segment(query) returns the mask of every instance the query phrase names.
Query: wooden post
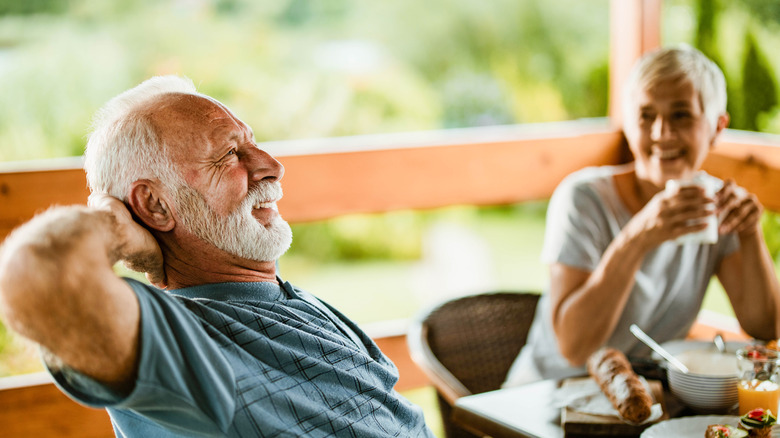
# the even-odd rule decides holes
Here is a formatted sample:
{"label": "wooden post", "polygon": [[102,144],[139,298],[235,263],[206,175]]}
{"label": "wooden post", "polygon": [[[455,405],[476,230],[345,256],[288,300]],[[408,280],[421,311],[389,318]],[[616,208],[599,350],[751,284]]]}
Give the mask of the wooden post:
{"label": "wooden post", "polygon": [[610,73],[609,96],[609,117],[613,126],[617,128],[622,127],[622,90],[631,68],[637,59],[644,53],[660,46],[660,27],[662,0],[611,0],[610,9]]}

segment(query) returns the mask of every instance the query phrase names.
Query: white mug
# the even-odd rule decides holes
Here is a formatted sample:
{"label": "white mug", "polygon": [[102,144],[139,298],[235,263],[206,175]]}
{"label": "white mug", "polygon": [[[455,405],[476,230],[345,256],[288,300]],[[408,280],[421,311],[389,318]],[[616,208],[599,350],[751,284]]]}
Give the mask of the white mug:
{"label": "white mug", "polygon": [[[666,188],[667,192],[676,191],[679,187],[694,186],[698,186],[703,188],[708,197],[714,198],[716,191],[722,186],[721,182],[705,173],[707,172],[699,171],[691,179],[685,180],[678,180],[672,179],[667,181]],[[675,241],[679,244],[693,243],[716,244],[718,239],[718,218],[714,211],[712,214],[706,217],[707,228],[701,231],[689,233],[678,237]]]}

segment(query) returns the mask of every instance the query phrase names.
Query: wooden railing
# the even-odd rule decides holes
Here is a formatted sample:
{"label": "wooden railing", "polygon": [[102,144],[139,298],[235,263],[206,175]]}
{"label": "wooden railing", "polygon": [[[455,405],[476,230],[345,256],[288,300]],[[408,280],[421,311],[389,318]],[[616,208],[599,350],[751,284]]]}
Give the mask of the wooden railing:
{"label": "wooden railing", "polygon": [[[547,198],[563,177],[575,170],[590,165],[617,164],[626,158],[621,132],[600,123],[575,121],[541,125],[469,129],[388,136],[370,136],[310,141],[269,143],[265,145],[287,168],[283,181],[285,196],[278,205],[283,216],[292,223],[324,219],[351,213],[433,208],[451,205],[498,205]],[[47,206],[85,203],[88,193],[80,158],[26,163],[0,163],[0,238]],[[704,169],[718,177],[735,179],[758,196],[767,208],[780,211],[780,141],[777,136],[727,130],[722,140],[711,152],[704,164]],[[311,152],[319,148],[328,152]]]}

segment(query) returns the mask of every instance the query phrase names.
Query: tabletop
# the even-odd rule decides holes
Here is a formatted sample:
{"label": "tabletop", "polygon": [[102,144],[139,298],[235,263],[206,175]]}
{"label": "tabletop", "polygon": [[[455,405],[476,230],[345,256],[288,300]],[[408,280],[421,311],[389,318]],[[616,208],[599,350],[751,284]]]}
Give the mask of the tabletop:
{"label": "tabletop", "polygon": [[[495,438],[513,437],[528,438],[578,438],[582,437],[564,433],[561,423],[561,409],[551,406],[553,394],[560,384],[559,380],[545,380],[525,385],[462,397],[457,400],[453,409],[453,419],[459,424]],[[679,416],[684,410],[681,404],[671,397],[667,397],[668,391],[665,395],[666,409],[671,417]]]}
{"label": "tabletop", "polygon": [[552,395],[559,383],[554,380],[544,380],[539,382],[516,387],[462,397],[457,400],[453,409],[453,418],[456,422],[495,438],[510,437],[553,438],[565,437],[560,424],[560,409],[555,409],[550,406]]}

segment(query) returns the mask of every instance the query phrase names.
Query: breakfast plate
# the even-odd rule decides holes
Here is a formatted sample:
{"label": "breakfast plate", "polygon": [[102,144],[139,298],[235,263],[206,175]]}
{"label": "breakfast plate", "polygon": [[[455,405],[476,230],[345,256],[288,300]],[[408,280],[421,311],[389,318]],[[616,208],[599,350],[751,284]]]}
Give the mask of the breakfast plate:
{"label": "breakfast plate", "polygon": [[[666,438],[670,437],[683,438],[699,438],[703,437],[707,426],[713,424],[726,424],[736,427],[739,423],[739,416],[711,416],[694,416],[672,419],[660,422],[644,430],[639,438]],[[780,437],[777,427],[774,427],[772,433],[771,437],[776,438]]]}

